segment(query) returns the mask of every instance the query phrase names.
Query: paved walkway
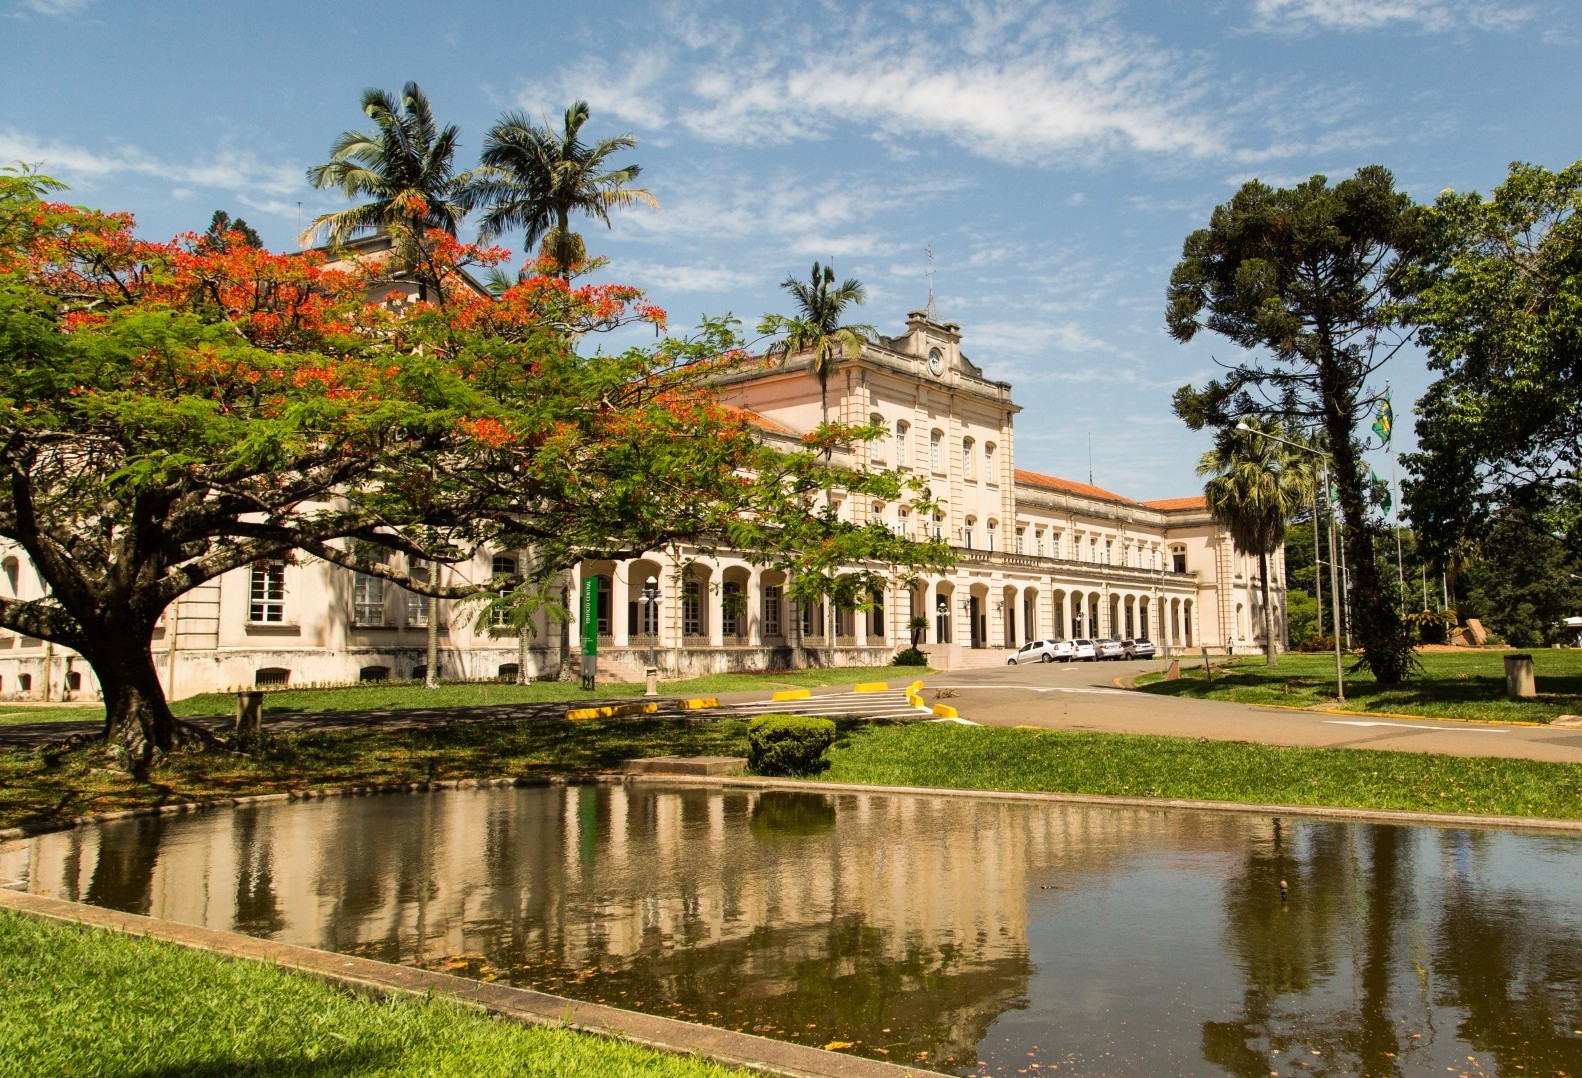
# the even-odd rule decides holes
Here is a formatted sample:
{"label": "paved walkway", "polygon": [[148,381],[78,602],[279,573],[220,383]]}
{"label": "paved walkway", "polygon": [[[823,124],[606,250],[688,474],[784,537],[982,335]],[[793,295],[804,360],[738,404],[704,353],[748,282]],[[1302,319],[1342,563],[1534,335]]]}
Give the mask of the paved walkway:
{"label": "paved walkway", "polygon": [[1165,664],[1157,662],[1042,664],[937,674],[925,679],[924,700],[932,704],[941,688],[955,695],[948,700],[966,718],[981,724],[1179,736],[1293,746],[1378,749],[1582,763],[1582,728],[1422,719],[1289,709],[1153,695],[1122,689],[1116,683]]}

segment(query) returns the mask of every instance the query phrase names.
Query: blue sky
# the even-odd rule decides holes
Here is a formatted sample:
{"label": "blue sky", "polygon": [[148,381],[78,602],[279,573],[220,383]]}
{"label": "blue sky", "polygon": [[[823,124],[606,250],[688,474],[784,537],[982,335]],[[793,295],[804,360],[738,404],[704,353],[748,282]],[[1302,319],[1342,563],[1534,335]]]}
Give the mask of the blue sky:
{"label": "blue sky", "polygon": [[[298,223],[341,204],[304,180],[340,130],[369,126],[356,108],[362,89],[420,83],[442,121],[462,127],[462,164],[471,165],[485,130],[508,107],[557,118],[574,98],[591,102],[590,135],[634,134],[644,183],[662,203],[583,230],[591,251],[610,257],[609,277],[645,287],[680,329],[704,314],[734,313],[751,327],[765,311],[785,309],[779,281],[828,259],[870,288],[860,319],[893,334],[928,294],[926,247],[932,247],[939,316],[962,323],[966,354],[1015,388],[1018,466],[1084,480],[1098,484],[1142,500],[1196,493],[1195,463],[1208,438],[1185,430],[1168,408],[1174,388],[1210,377],[1231,346],[1206,334],[1184,347],[1163,332],[1163,293],[1183,238],[1250,177],[1283,186],[1319,172],[1338,180],[1366,163],[1385,164],[1414,198],[1496,185],[1513,159],[1560,166],[1582,157],[1579,81],[1582,7],[1573,0],[1022,0],[958,4],[633,2],[267,3],[83,0],[0,0],[0,65],[10,73],[0,105],[0,162],[28,161],[72,185],[72,201],[133,212],[151,239],[205,226],[218,207],[247,219],[273,248],[293,249]],[[1394,388],[1399,445],[1410,444],[1410,406],[1428,382],[1420,357],[1403,354],[1385,371]]]}

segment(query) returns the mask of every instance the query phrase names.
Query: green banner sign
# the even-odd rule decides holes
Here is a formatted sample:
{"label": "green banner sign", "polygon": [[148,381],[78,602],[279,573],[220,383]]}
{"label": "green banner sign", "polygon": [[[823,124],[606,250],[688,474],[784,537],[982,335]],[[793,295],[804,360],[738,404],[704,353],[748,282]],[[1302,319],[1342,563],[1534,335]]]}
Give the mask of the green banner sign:
{"label": "green banner sign", "polygon": [[582,581],[580,612],[581,640],[581,652],[583,656],[591,657],[597,655],[598,605],[599,581],[597,577],[588,577]]}

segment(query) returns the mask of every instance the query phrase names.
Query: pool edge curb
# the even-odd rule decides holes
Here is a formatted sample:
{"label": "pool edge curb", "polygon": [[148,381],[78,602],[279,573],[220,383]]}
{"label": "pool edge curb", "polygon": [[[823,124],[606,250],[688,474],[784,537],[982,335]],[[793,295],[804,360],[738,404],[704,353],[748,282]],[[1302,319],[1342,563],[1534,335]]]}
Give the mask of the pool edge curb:
{"label": "pool edge curb", "polygon": [[917,796],[975,797],[1019,801],[1156,809],[1179,809],[1263,815],[1291,815],[1365,822],[1571,832],[1582,832],[1582,819],[1421,812],[1417,811],[1143,797],[1063,792],[860,784],[747,776],[664,775],[617,772],[598,772],[571,775],[468,778],[395,784],[347,786],[269,793],[121,810],[106,813],[42,821],[0,829],[0,842],[18,841],[127,819],[189,814],[268,803],[469,789],[614,784],[706,784],[752,788]]}

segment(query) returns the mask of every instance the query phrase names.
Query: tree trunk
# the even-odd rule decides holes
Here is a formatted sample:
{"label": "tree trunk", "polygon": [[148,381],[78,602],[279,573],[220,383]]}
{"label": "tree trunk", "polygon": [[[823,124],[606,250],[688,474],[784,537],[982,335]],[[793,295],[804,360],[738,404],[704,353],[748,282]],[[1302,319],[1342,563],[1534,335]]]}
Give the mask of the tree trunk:
{"label": "tree trunk", "polygon": [[152,629],[141,632],[118,624],[94,640],[85,654],[102,688],[106,713],[106,748],[131,770],[139,773],[154,765],[178,743],[178,724],[168,706],[151,651]]}
{"label": "tree trunk", "polygon": [[1394,600],[1385,593],[1375,559],[1372,530],[1368,526],[1362,488],[1362,465],[1353,436],[1354,413],[1344,402],[1348,399],[1333,374],[1325,377],[1325,426],[1333,459],[1335,481],[1338,488],[1341,509],[1342,543],[1352,583],[1351,619],[1363,652],[1363,662],[1381,685],[1395,685],[1404,679],[1412,662],[1411,646],[1406,636]]}
{"label": "tree trunk", "polygon": [[1260,577],[1265,657],[1267,667],[1277,665],[1277,661],[1273,631],[1273,620],[1269,602],[1268,574],[1269,570],[1268,554],[1260,551]]}

